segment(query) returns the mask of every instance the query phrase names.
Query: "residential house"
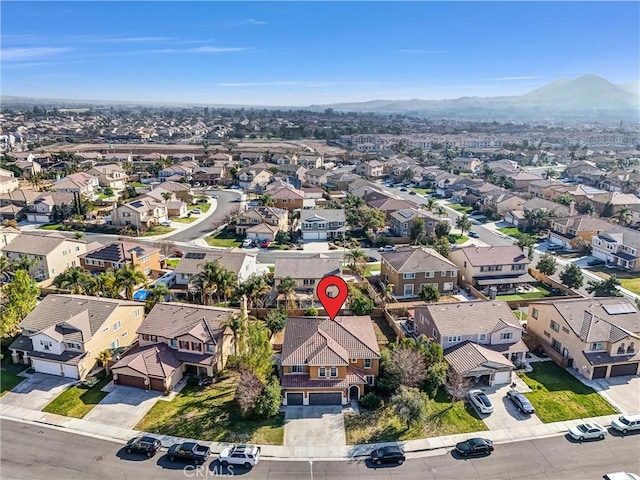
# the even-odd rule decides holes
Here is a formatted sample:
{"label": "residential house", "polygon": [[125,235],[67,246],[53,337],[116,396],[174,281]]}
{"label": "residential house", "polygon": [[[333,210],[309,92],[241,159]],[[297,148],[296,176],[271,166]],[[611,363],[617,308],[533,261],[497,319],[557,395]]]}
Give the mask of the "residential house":
{"label": "residential house", "polygon": [[273,175],[273,174],[270,170],[274,166],[266,163],[259,163],[242,169],[237,172],[238,185],[247,191],[262,191],[270,181]]}
{"label": "residential house", "polygon": [[392,252],[381,253],[381,280],[387,285],[393,285],[392,295],[396,298],[408,298],[418,296],[422,288],[431,285],[436,287],[440,293],[452,294],[457,288],[458,267],[453,263],[442,256],[433,249],[415,246],[403,246]]}
{"label": "residential house", "polygon": [[145,194],[145,196],[152,198],[158,202],[166,205],[168,217],[185,217],[188,213],[188,207],[187,203],[178,198],[174,192],[168,191],[161,187],[157,187]]}
{"label": "residential house", "polygon": [[35,372],[76,379],[83,379],[98,366],[98,358],[100,353],[106,350],[115,351],[120,348],[130,346],[136,339],[135,333],[144,318],[144,305],[138,302],[78,295],[48,294],[20,323],[21,333],[9,347],[14,363],[30,364]]}
{"label": "residential house", "polygon": [[347,191],[350,184],[356,180],[360,179],[361,177],[354,173],[334,173],[327,178],[326,187],[331,190]]}
{"label": "residential house", "polygon": [[367,192],[363,198],[367,206],[384,212],[386,218],[390,223],[392,213],[402,210],[409,210],[417,208],[418,204],[407,200],[398,199],[384,193],[375,190],[373,191]]}
{"label": "residential house", "polygon": [[[319,281],[326,276],[332,275],[341,276],[341,258],[329,258],[322,254],[319,254],[312,257],[304,258],[276,258],[275,262],[274,277],[274,289],[277,291],[280,284],[284,278],[289,277],[296,281],[295,293],[300,304],[304,301],[318,301],[316,286]],[[287,299],[281,295],[278,299],[278,303],[284,303]]]}
{"label": "residential house", "polygon": [[14,176],[14,172],[3,169],[0,168],[0,194],[6,194],[14,191],[19,188],[19,180]]}
{"label": "residential house", "polygon": [[303,240],[325,240],[339,238],[343,237],[346,230],[345,210],[341,209],[306,209],[301,211],[300,221]]}
{"label": "residential house", "polygon": [[125,171],[121,166],[114,164],[108,164],[106,165],[96,166],[87,171],[87,173],[98,178],[99,185],[102,187],[109,187],[113,189],[125,189],[128,178],[128,176]]}
{"label": "residential house", "polygon": [[593,236],[613,228],[612,224],[603,220],[587,215],[580,215],[578,216],[568,216],[553,218],[548,231],[548,239],[551,243],[563,246],[565,249],[572,250],[580,249],[584,245],[591,245]]}
{"label": "residential house", "polygon": [[529,225],[527,218],[526,212],[531,212],[536,210],[548,212],[550,218],[569,216],[575,215],[575,202],[567,206],[537,197],[535,197],[524,202],[519,209],[508,211],[503,218],[504,221],[522,229],[526,229]]}
{"label": "residential house", "polygon": [[603,195],[595,195],[590,199],[594,206],[596,212],[602,216],[615,216],[618,211],[625,207],[629,207],[633,205],[640,205],[640,198],[636,195],[617,192],[607,192]]}
{"label": "residential house", "polygon": [[390,227],[392,232],[396,235],[402,237],[411,237],[411,232],[413,221],[423,221],[425,228],[425,236],[429,237],[434,236],[435,226],[441,219],[434,214],[412,208],[407,209],[403,209],[391,212],[390,217]]}
{"label": "residential house", "polygon": [[528,186],[533,182],[542,180],[542,177],[539,175],[521,170],[519,170],[513,174],[507,174],[506,176],[512,179],[514,183],[514,190],[521,191],[528,191]]}
{"label": "residential house", "polygon": [[423,335],[442,346],[445,359],[452,369],[464,378],[482,381],[490,386],[510,384],[512,373],[516,366],[523,364],[528,349],[522,340],[523,330],[507,303],[500,301],[473,301],[469,302],[426,304],[416,306],[414,322],[416,334]]}
{"label": "residential house", "polygon": [[216,165],[218,166],[204,167],[199,167],[194,170],[193,175],[193,181],[201,184],[208,185],[216,185],[220,183],[220,180],[224,178],[226,174],[226,167],[223,165]]}
{"label": "residential house", "polygon": [[474,173],[478,171],[482,163],[478,158],[470,157],[457,157],[451,160],[451,166],[454,171],[456,170],[462,172]]}
{"label": "residential house", "polygon": [[233,334],[226,324],[232,315],[240,315],[241,311],[237,309],[210,307],[180,303],[162,303],[154,304],[154,306],[137,330],[139,347],[112,366],[112,370],[115,384],[165,392],[171,391],[186,376],[212,376],[224,368],[228,357],[234,352]]}
{"label": "residential house", "polygon": [[555,361],[564,367],[569,367],[587,379],[607,378],[639,374],[640,356],[640,314],[633,302],[625,298],[610,297],[604,298],[570,299],[550,302],[542,301],[529,303],[527,326],[528,333],[538,341]]}
{"label": "residential house", "polygon": [[77,193],[89,199],[95,199],[97,190],[99,186],[99,181],[98,177],[84,172],[78,172],[66,176],[56,182],[51,188],[55,191],[65,193]]}
{"label": "residential house", "polygon": [[450,252],[449,258],[460,270],[460,280],[462,285],[469,284],[481,291],[488,293],[511,293],[519,286],[536,283],[535,279],[528,273],[529,259],[517,245],[508,245],[506,246],[492,246],[482,247],[472,246],[455,249]]}
{"label": "residential house", "polygon": [[[283,209],[272,207],[259,206],[251,208],[239,214],[236,221],[236,235],[242,235],[246,234],[248,238],[252,238],[262,240],[266,239],[273,240],[278,231],[288,231],[288,211]],[[271,228],[267,228],[255,229],[254,227],[262,226],[263,224]]]}
{"label": "residential house", "polygon": [[359,175],[363,176],[368,179],[373,180],[378,179],[384,177],[384,164],[378,160],[369,160],[371,161],[366,161],[359,164],[356,167],[355,173]]}
{"label": "residential house", "polygon": [[374,385],[375,379],[379,372],[380,352],[370,316],[339,317],[332,320],[327,318],[293,317],[288,319],[284,334],[281,358],[282,371],[281,380],[285,405],[342,405],[358,399],[363,395],[365,385]]}
{"label": "residential house", "polygon": [[640,272],[640,261],[638,260],[640,249],[640,235],[638,231],[618,225],[596,234],[592,238],[592,255],[597,258],[605,261],[610,265],[634,272]]}
{"label": "residential house", "polygon": [[3,248],[7,245],[20,234],[20,230],[16,228],[9,226],[0,225],[0,254],[3,254]]}
{"label": "residential house", "polygon": [[15,165],[22,171],[22,176],[27,179],[32,178],[42,172],[42,168],[40,164],[36,162],[32,161],[24,160],[15,161]]}
{"label": "residential house", "polygon": [[306,176],[307,168],[303,166],[294,164],[282,164],[278,166],[278,172],[289,178],[292,177],[296,180],[291,184],[297,188],[299,188],[306,180]]}
{"label": "residential house", "polygon": [[186,289],[190,287],[195,276],[202,271],[203,265],[208,262],[214,263],[219,262],[226,269],[236,274],[239,283],[242,283],[257,273],[257,268],[256,253],[238,249],[220,251],[194,250],[184,252],[183,256],[174,270],[176,277],[176,288],[181,288]]}
{"label": "residential house", "polygon": [[306,184],[310,186],[320,186],[325,185],[328,181],[329,177],[333,172],[322,169],[314,168],[309,170],[305,174]]}
{"label": "residential house", "polygon": [[159,272],[161,269],[160,256],[160,250],[150,244],[140,244],[125,242],[114,242],[108,245],[99,247],[85,253],[80,256],[80,264],[86,270],[92,273],[96,273],[103,272],[109,269],[117,270],[127,265],[133,266],[138,270],[149,276],[154,272]]}
{"label": "residential house", "polygon": [[184,179],[190,181],[194,172],[199,166],[197,162],[189,161],[184,161],[177,164],[171,165],[162,169],[158,174],[158,176],[161,182],[172,181],[181,181]]}
{"label": "residential house", "polygon": [[534,181],[528,183],[527,191],[530,195],[534,197],[543,198],[549,200],[560,195],[555,192],[556,187],[566,187],[566,184],[558,180],[546,179],[543,179]]}
{"label": "residential house", "polygon": [[57,233],[42,234],[34,232],[26,232],[20,234],[3,247],[2,251],[10,262],[16,262],[25,257],[32,262],[29,271],[30,276],[39,282],[44,282],[48,286],[54,278],[68,268],[80,265],[79,256],[86,252],[86,242],[69,238]]}
{"label": "residential house", "polygon": [[174,193],[177,198],[188,204],[192,204],[195,197],[191,185],[187,183],[168,181],[166,181],[161,184],[157,184],[152,187],[153,189],[160,188],[165,191]]}
{"label": "residential house", "polygon": [[509,211],[516,210],[520,210],[526,201],[525,199],[508,192],[501,190],[495,190],[484,195],[482,210],[489,210],[493,211],[498,215],[502,217]]}
{"label": "residential house", "polygon": [[168,220],[168,212],[167,205],[151,197],[145,196],[121,205],[116,205],[112,212],[111,219],[111,224],[119,226],[129,226],[135,228],[150,228],[163,222]]}
{"label": "residential house", "polygon": [[71,213],[74,203],[73,194],[60,192],[38,192],[38,194],[31,204],[24,208],[21,213],[26,216],[27,221],[37,223],[50,223],[54,221],[54,216],[56,209],[66,209],[67,213]]}
{"label": "residential house", "polygon": [[322,168],[324,162],[323,155],[314,154],[306,155],[302,154],[298,155],[294,155],[295,164],[303,166],[308,169],[318,168]]}
{"label": "residential house", "polygon": [[301,190],[295,188],[288,184],[284,183],[276,184],[267,186],[265,193],[269,195],[273,202],[276,208],[289,210],[290,212],[297,209],[301,209],[304,207],[305,193]]}

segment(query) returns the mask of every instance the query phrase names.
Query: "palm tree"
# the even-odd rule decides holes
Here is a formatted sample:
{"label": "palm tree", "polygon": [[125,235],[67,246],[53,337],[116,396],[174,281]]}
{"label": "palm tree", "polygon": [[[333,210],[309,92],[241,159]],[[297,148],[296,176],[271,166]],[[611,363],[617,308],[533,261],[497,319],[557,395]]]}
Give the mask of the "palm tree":
{"label": "palm tree", "polygon": [[38,192],[42,183],[42,178],[41,174],[37,173],[31,175],[30,181],[35,191]]}
{"label": "palm tree", "polygon": [[260,200],[260,202],[263,206],[272,207],[274,206],[274,202],[272,197],[268,194],[263,194]]}
{"label": "palm tree", "polygon": [[105,369],[107,376],[109,372],[108,367],[108,361],[112,358],[111,351],[110,349],[106,349],[104,350],[99,352],[97,359],[100,363]]}
{"label": "palm tree", "polygon": [[233,341],[234,355],[238,356],[239,350],[244,350],[244,343],[243,339],[244,335],[245,323],[243,317],[239,314],[230,314],[226,320],[222,322],[223,326],[230,329],[232,333],[233,337]]}
{"label": "palm tree", "polygon": [[249,309],[251,309],[256,300],[260,306],[264,306],[264,296],[272,291],[272,287],[267,276],[265,275],[258,276],[253,276],[241,285],[238,292],[245,295],[247,299]]}
{"label": "palm tree", "polygon": [[218,287],[217,291],[218,303],[220,303],[220,294],[222,293],[225,302],[227,302],[228,298],[232,296],[234,288],[237,286],[237,278],[235,274],[221,266],[218,272],[218,282],[217,280]]}
{"label": "palm tree", "polygon": [[356,196],[352,194],[348,194],[344,202],[344,204],[345,210],[356,209],[360,208],[360,207],[364,206],[364,200],[360,197]]}
{"label": "palm tree", "polygon": [[278,290],[285,295],[285,303],[287,310],[289,307],[290,300],[292,304],[295,300],[295,288],[297,287],[297,283],[294,279],[289,276],[283,278],[278,286]]}
{"label": "palm tree", "polygon": [[366,256],[364,251],[360,248],[356,247],[345,254],[345,258],[349,259],[351,260],[349,264],[350,268],[355,271],[359,272],[360,268],[361,268],[362,264],[366,262]]}
{"label": "palm tree", "polygon": [[161,196],[163,199],[165,204],[170,200],[173,194],[171,193],[173,192],[163,192],[162,191]]}
{"label": "palm tree", "polygon": [[435,207],[434,212],[435,213],[440,216],[443,216],[447,214],[446,209],[441,205],[437,205],[439,206]]}
{"label": "palm tree", "polygon": [[552,168],[548,168],[544,173],[545,178],[547,179],[551,179],[556,178],[559,176],[559,172],[556,170]]}
{"label": "palm tree", "polygon": [[117,283],[115,274],[113,270],[109,269],[99,273],[93,280],[91,287],[90,287],[93,294],[101,295],[107,298],[117,298],[119,295],[119,290]]}
{"label": "palm tree", "polygon": [[631,223],[633,216],[633,212],[628,206],[622,206],[616,213],[614,217],[617,222],[623,225],[627,225]]}
{"label": "palm tree", "polygon": [[91,275],[81,267],[77,266],[68,268],[53,279],[53,284],[57,287],[63,290],[69,290],[71,294],[85,295],[90,293],[93,280]]}
{"label": "palm tree", "polygon": [[428,211],[432,211],[432,210],[436,204],[436,200],[432,197],[429,197],[427,200],[426,204]]}
{"label": "palm tree", "polygon": [[149,312],[157,302],[161,301],[165,301],[167,296],[171,301],[172,293],[167,286],[162,283],[157,283],[154,288],[150,290],[146,300],[146,308]]}
{"label": "palm tree", "polygon": [[120,290],[124,289],[125,293],[125,297],[129,300],[133,300],[134,291],[139,284],[146,283],[147,279],[143,272],[135,268],[135,266],[127,263],[125,266],[117,270],[116,275],[116,284]]}
{"label": "palm tree", "polygon": [[199,290],[204,305],[211,305],[213,294],[218,290],[218,267],[215,265],[220,263],[218,262],[206,262],[203,266],[201,271],[196,275],[193,281],[194,286]]}

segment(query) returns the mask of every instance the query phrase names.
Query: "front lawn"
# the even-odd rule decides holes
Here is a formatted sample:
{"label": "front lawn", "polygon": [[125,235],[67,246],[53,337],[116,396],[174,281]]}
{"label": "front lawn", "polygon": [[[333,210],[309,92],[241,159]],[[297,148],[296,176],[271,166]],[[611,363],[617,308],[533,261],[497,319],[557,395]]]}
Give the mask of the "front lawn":
{"label": "front lawn", "polygon": [[181,259],[178,258],[174,259],[170,259],[166,260],[166,264],[168,268],[173,268],[174,270],[177,266],[180,260]]}
{"label": "front lawn", "polygon": [[189,224],[194,222],[198,219],[198,215],[193,215],[189,217],[171,217],[170,220],[174,222],[182,223],[186,223]]}
{"label": "front lawn", "polygon": [[87,388],[77,385],[72,386],[64,391],[42,410],[45,412],[77,418],[83,418],[97,404],[107,396],[108,392],[102,392],[101,389],[111,381],[111,377],[109,376],[99,382],[91,388]]}
{"label": "front lawn", "polygon": [[413,191],[421,195],[428,195],[434,192],[434,190],[433,189],[419,188],[409,188],[410,191]]}
{"label": "front lawn", "polygon": [[279,414],[271,419],[258,421],[241,419],[234,401],[236,385],[236,375],[234,374],[209,387],[186,386],[172,401],[158,401],[137,425],[134,429],[160,434],[199,439],[207,441],[249,443],[282,445],[284,436],[283,415]]}
{"label": "front lawn", "polygon": [[629,272],[616,270],[604,267],[605,266],[589,267],[589,270],[598,276],[606,280],[613,274],[619,279],[622,287],[636,294],[640,295],[640,274],[636,272]]}
{"label": "front lawn", "polygon": [[232,248],[235,247],[240,247],[242,243],[242,236],[236,235],[235,233],[225,230],[223,230],[216,235],[204,238],[208,245],[212,246]]}
{"label": "front lawn", "polygon": [[346,440],[349,445],[407,440],[462,433],[467,433],[487,430],[486,426],[477,415],[472,407],[464,402],[451,403],[449,396],[444,391],[440,391],[435,398],[428,401],[429,414],[426,423],[408,428],[399,419],[391,407],[385,406],[377,410],[370,411],[362,409],[360,414],[345,414],[345,420]]}
{"label": "front lawn", "polygon": [[516,227],[500,227],[496,229],[506,235],[517,239],[523,233]]}
{"label": "front lawn", "polygon": [[448,237],[448,241],[452,244],[460,245],[468,241],[470,239],[467,236],[458,234],[449,234]]}
{"label": "front lawn", "polygon": [[640,295],[640,276],[635,277],[637,278],[632,278],[620,279],[621,284],[622,288],[624,288],[638,295]]}
{"label": "front lawn", "polygon": [[49,230],[58,230],[64,225],[61,223],[57,223],[53,224],[47,224],[39,226],[38,229]]}
{"label": "front lawn", "polygon": [[23,371],[28,367],[24,364],[15,364],[9,359],[2,363],[0,374],[0,397],[12,389],[21,382],[26,378],[16,375]]}
{"label": "front lawn", "polygon": [[156,226],[146,231],[143,235],[141,235],[146,237],[151,236],[160,235],[172,232],[176,229],[168,227],[160,226]]}
{"label": "front lawn", "polygon": [[553,362],[537,362],[532,364],[533,371],[529,373],[518,373],[533,391],[525,394],[535,408],[537,416],[545,423],[615,414],[616,410],[610,405],[596,392],[591,388],[583,384],[570,374]]}
{"label": "front lawn", "polygon": [[201,210],[202,213],[206,213],[210,208],[211,207],[211,203],[206,202],[208,203],[200,203],[188,206],[188,210],[190,211],[197,208]]}
{"label": "front lawn", "polygon": [[474,210],[473,207],[469,206],[464,206],[460,204],[456,203],[452,203],[447,205],[449,207],[457,211],[457,212],[469,214],[470,212]]}

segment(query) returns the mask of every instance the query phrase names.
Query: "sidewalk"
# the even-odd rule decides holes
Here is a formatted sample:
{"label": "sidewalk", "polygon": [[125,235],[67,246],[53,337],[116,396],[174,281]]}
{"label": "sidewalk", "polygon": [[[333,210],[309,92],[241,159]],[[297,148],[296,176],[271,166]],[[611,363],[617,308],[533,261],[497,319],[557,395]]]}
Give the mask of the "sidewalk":
{"label": "sidewalk", "polygon": [[[580,423],[593,422],[608,426],[619,414],[600,417],[566,421],[553,423],[452,435],[400,442],[409,458],[420,458],[444,453],[443,449],[451,449],[457,443],[473,437],[483,437],[493,440],[496,444],[552,437],[566,434],[569,428]],[[0,404],[0,418],[40,425],[46,425],[73,433],[92,437],[123,444],[142,432],[113,426],[8,405]],[[396,441],[387,443],[345,446],[280,446],[266,445],[261,447],[262,457],[274,460],[299,460],[303,459],[326,460],[345,460],[368,455],[375,448],[382,445],[396,445]],[[152,434],[161,440],[163,447],[167,447],[172,444],[199,440]],[[214,455],[218,453],[228,444],[219,442],[200,442],[209,445]]]}

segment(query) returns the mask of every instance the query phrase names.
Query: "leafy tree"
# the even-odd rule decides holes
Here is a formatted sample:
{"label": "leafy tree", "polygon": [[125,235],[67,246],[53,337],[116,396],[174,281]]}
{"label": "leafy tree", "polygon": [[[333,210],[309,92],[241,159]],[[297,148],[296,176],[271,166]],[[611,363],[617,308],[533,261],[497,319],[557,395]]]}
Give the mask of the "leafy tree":
{"label": "leafy tree", "polygon": [[426,302],[436,302],[440,299],[440,294],[437,287],[433,285],[425,285],[419,292],[420,299]]}
{"label": "leafy tree", "polygon": [[28,272],[24,270],[17,270],[14,275],[12,281],[2,287],[4,304],[1,306],[2,312],[0,323],[0,333],[2,337],[7,337],[12,336],[17,332],[19,323],[35,308],[40,291],[35,280],[31,278]]}
{"label": "leafy tree", "polygon": [[594,295],[594,297],[621,297],[622,293],[616,288],[622,284],[614,273],[608,279],[604,279],[599,281],[590,281],[586,288],[587,292]]}
{"label": "leafy tree", "polygon": [[255,405],[255,416],[259,419],[265,419],[270,418],[278,414],[282,400],[282,391],[280,383],[276,377],[272,377],[264,387],[263,391],[257,399]]}
{"label": "leafy tree", "polygon": [[[114,193],[113,189],[109,186],[105,187],[104,187],[102,191],[103,194],[108,197],[112,197],[114,194]],[[164,193],[163,194],[164,196]]]}
{"label": "leafy tree", "polygon": [[433,212],[440,216],[445,216],[446,214],[447,213],[445,208],[441,205],[437,205],[434,209]]}
{"label": "leafy tree", "polygon": [[535,268],[542,273],[549,276],[554,274],[557,269],[557,263],[555,257],[545,252],[540,258]]}
{"label": "leafy tree", "polygon": [[584,200],[582,201],[576,205],[576,209],[579,213],[584,214],[592,214],[595,210],[595,208],[593,204],[588,200]]}
{"label": "leafy tree", "polygon": [[239,376],[234,399],[240,411],[240,415],[244,418],[248,418],[253,416],[259,398],[262,394],[265,387],[263,383],[257,375],[250,370],[241,370]]}
{"label": "leafy tree", "polygon": [[124,289],[125,293],[125,297],[129,300],[133,300],[134,291],[138,285],[147,282],[147,278],[144,273],[137,269],[134,265],[126,264],[122,268],[118,269],[115,276],[116,280],[116,284],[120,289]]}
{"label": "leafy tree", "polygon": [[436,204],[436,202],[434,198],[433,197],[429,197],[427,200],[426,205],[428,211],[432,211],[432,210]]}
{"label": "leafy tree", "polygon": [[440,237],[435,240],[433,244],[434,250],[447,259],[449,256],[451,247],[447,237]]}
{"label": "leafy tree", "polygon": [[244,294],[247,299],[249,309],[251,309],[255,303],[260,307],[263,307],[265,303],[265,297],[273,290],[269,278],[265,275],[260,275],[258,276],[252,276],[239,287],[238,292],[240,295]]}
{"label": "leafy tree", "polygon": [[407,425],[407,429],[412,425],[417,425],[424,422],[428,412],[427,408],[428,402],[427,395],[415,388],[410,388],[402,386],[390,399],[390,403],[395,412],[402,421]]}
{"label": "leafy tree", "polygon": [[420,218],[414,219],[411,223],[409,235],[413,243],[417,245],[420,241],[426,234],[426,229],[424,223],[424,221]]}
{"label": "leafy tree", "polygon": [[461,232],[463,236],[465,231],[469,231],[472,227],[472,223],[470,219],[468,217],[466,213],[456,219],[456,225],[461,231]]}
{"label": "leafy tree", "polygon": [[448,367],[448,363],[442,360],[433,364],[427,368],[426,378],[423,382],[421,387],[431,398],[435,398],[440,387],[446,383],[446,379]]}
{"label": "leafy tree", "polygon": [[434,228],[434,233],[437,238],[446,237],[450,234],[451,228],[451,226],[449,222],[445,221],[440,221],[438,222],[437,222]]}
{"label": "leafy tree", "polygon": [[297,287],[297,283],[292,277],[288,276],[282,279],[277,287],[279,292],[285,296],[285,305],[287,309],[295,302],[295,288]]}
{"label": "leafy tree", "polygon": [[373,311],[375,307],[374,303],[368,296],[362,295],[356,295],[355,297],[351,297],[349,305],[351,310],[353,311],[355,315],[369,315]]}
{"label": "leafy tree", "polygon": [[526,234],[521,234],[514,243],[516,245],[523,251],[527,250],[527,256],[529,260],[532,260],[534,252],[534,247],[536,243],[536,238],[530,235]]}
{"label": "leafy tree", "polygon": [[274,334],[283,330],[286,324],[288,318],[286,310],[282,309],[275,310],[270,310],[267,314],[265,318],[265,323],[268,329]]}
{"label": "leafy tree", "polygon": [[305,310],[304,315],[307,316],[317,317],[319,315],[319,311],[318,308],[314,307],[309,307],[309,308]]}
{"label": "leafy tree", "polygon": [[148,313],[157,302],[161,302],[168,298],[171,302],[172,293],[168,287],[161,283],[157,283],[148,293],[146,300],[146,304],[145,308]]}
{"label": "leafy tree", "polygon": [[470,380],[459,373],[452,368],[449,368],[447,372],[447,378],[446,382],[447,388],[451,396],[452,403],[454,403],[465,398],[466,397],[470,387]]}
{"label": "leafy tree", "polygon": [[559,172],[556,170],[552,168],[548,168],[544,173],[545,178],[549,179],[553,179],[558,177],[559,176]]}
{"label": "leafy tree", "polygon": [[411,387],[415,387],[421,384],[426,377],[426,366],[423,355],[413,347],[409,345],[400,345],[383,352],[381,367],[386,384],[395,389],[401,386]]}
{"label": "leafy tree", "polygon": [[568,206],[573,202],[574,202],[574,198],[572,195],[568,194],[563,194],[556,197],[553,200],[557,203],[559,203],[563,205]]}
{"label": "leafy tree", "polygon": [[525,210],[524,215],[524,219],[526,222],[528,227],[531,231],[538,232],[543,228],[548,228],[551,218],[554,216],[553,213],[545,209],[536,208],[538,209]]}
{"label": "leafy tree", "polygon": [[254,373],[261,381],[265,381],[271,373],[273,369],[273,353],[270,341],[270,332],[262,322],[258,321],[250,321],[247,328],[246,343],[246,348],[244,352],[240,352],[240,365],[244,368]]}
{"label": "leafy tree", "polygon": [[413,180],[414,176],[414,172],[410,169],[406,169],[403,173],[402,176],[403,181],[405,181],[405,182]]}
{"label": "leafy tree", "polygon": [[569,288],[574,289],[582,287],[584,280],[583,275],[581,269],[576,265],[572,263],[567,264],[560,274],[559,277],[563,285],[567,286]]}
{"label": "leafy tree", "polygon": [[72,294],[88,295],[95,283],[93,277],[81,267],[77,266],[68,268],[54,278],[53,283],[58,289],[67,290]]}
{"label": "leafy tree", "polygon": [[291,236],[289,232],[285,231],[278,231],[275,237],[275,241],[280,244],[289,244],[291,240]]}
{"label": "leafy tree", "polygon": [[360,215],[360,224],[365,230],[369,230],[376,231],[384,227],[386,220],[385,215],[383,211],[365,206],[359,209]]}
{"label": "leafy tree", "polygon": [[345,210],[357,210],[365,205],[363,198],[356,196],[352,194],[347,194],[344,202],[344,206]]}
{"label": "leafy tree", "polygon": [[631,223],[633,216],[633,212],[628,206],[623,206],[615,213],[614,218],[616,221],[622,225],[628,225]]}

